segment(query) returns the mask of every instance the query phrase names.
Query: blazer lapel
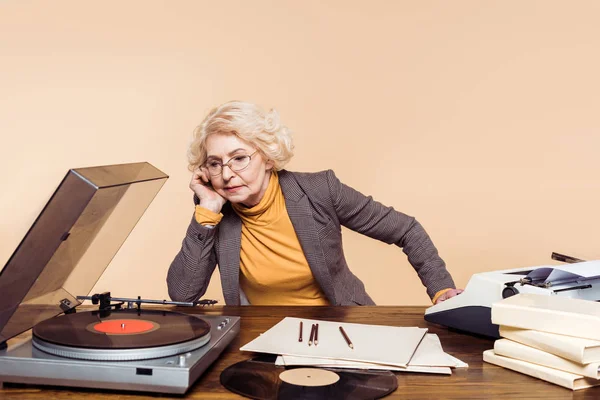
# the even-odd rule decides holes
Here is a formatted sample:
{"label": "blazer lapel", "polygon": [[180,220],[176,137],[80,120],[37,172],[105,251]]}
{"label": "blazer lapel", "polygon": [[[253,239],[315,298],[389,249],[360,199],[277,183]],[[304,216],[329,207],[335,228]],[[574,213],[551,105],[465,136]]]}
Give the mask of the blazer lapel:
{"label": "blazer lapel", "polygon": [[224,298],[227,305],[240,305],[239,280],[241,241],[241,220],[237,214],[230,208],[224,213],[224,217],[219,226],[219,267]]}
{"label": "blazer lapel", "polygon": [[279,182],[285,198],[285,202],[288,214],[293,226],[308,263],[315,278],[331,304],[336,304],[335,294],[331,277],[325,259],[318,235],[309,199],[292,175],[287,171],[279,171]]}

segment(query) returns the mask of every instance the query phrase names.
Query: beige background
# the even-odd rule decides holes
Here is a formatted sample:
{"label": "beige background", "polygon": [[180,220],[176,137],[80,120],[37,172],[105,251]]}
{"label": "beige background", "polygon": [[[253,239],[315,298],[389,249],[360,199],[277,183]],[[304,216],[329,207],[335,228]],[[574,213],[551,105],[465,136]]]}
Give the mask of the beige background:
{"label": "beige background", "polygon": [[[4,265],[69,168],[129,162],[148,161],[171,176],[95,288],[123,296],[166,297],[165,272],[179,248],[193,210],[185,153],[193,129],[212,106],[236,98],[278,108],[284,122],[295,131],[296,155],[288,169],[306,171],[333,168],[342,181],[406,213],[417,217],[429,232],[460,287],[476,272],[552,263],[549,253],[556,251],[587,259],[600,259],[598,152],[600,141],[600,2],[592,1],[288,1],[73,1],[0,0],[0,182],[0,265]],[[378,304],[426,304],[429,300],[401,250],[345,231],[345,250],[350,265]],[[207,296],[222,299],[218,276],[214,277]]]}

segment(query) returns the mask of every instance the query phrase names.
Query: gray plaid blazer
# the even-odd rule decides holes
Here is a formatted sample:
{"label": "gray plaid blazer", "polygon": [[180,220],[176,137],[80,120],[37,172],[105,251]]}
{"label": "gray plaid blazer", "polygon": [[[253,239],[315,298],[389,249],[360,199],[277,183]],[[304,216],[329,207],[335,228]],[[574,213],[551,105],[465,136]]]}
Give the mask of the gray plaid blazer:
{"label": "gray plaid blazer", "polygon": [[[342,184],[331,170],[315,173],[299,173],[282,170],[278,174],[288,213],[291,221],[314,277],[332,305],[374,305],[363,284],[349,269],[343,253],[341,225],[389,244],[394,244],[402,248],[426,288],[430,298],[441,289],[456,287],[437,251],[424,229],[415,219],[377,202],[346,185]],[[226,304],[233,305],[248,304],[239,286],[241,230],[241,221],[228,202],[222,209],[224,217],[214,229],[199,225],[193,216],[181,249],[170,266],[167,278],[169,296],[176,301],[195,301],[204,295],[215,267],[219,266],[223,292]]]}

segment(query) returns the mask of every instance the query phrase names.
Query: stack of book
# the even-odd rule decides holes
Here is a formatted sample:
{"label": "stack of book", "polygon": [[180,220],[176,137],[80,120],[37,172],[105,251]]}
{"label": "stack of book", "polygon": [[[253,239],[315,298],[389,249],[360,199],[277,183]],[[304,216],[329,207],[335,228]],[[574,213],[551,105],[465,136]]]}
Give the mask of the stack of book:
{"label": "stack of book", "polygon": [[488,350],[483,353],[483,361],[525,374],[574,390],[600,385],[600,303],[584,300],[555,296],[531,294],[519,294],[493,304],[492,309],[492,323],[499,325],[502,338],[496,341],[492,350]]}

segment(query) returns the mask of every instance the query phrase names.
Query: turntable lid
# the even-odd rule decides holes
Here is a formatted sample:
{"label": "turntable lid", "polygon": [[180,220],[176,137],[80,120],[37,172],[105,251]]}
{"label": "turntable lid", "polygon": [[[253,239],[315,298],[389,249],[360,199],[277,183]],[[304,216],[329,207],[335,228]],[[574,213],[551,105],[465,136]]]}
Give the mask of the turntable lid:
{"label": "turntable lid", "polygon": [[75,296],[88,294],[165,182],[168,176],[150,164],[146,162],[74,169],[69,171],[0,273],[0,291],[2,298],[0,305],[0,343],[31,328],[38,323],[68,310],[80,304]]}

